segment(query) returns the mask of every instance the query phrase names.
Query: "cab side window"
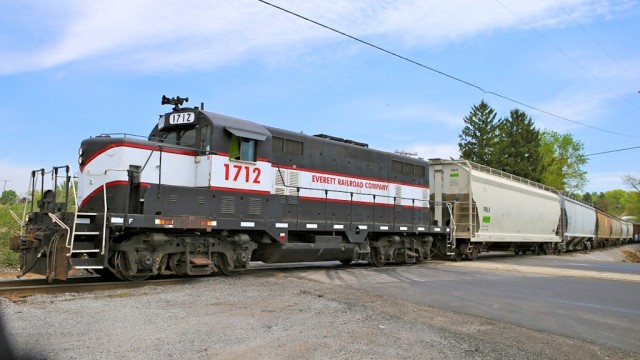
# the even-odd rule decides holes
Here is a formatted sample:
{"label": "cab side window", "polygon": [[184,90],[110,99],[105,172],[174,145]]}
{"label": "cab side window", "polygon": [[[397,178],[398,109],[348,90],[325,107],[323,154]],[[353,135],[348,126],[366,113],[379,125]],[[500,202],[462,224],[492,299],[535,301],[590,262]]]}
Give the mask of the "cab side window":
{"label": "cab side window", "polygon": [[230,145],[229,151],[229,155],[230,159],[255,162],[256,160],[256,140],[247,138],[239,137],[235,135],[232,135]]}

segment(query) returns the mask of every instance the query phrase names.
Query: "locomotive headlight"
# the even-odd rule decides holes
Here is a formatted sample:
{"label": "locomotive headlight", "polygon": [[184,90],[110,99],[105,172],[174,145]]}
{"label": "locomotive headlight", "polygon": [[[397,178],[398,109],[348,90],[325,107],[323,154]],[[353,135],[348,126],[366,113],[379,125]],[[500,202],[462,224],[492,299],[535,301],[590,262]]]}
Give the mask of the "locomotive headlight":
{"label": "locomotive headlight", "polygon": [[82,147],[80,147],[78,151],[78,164],[81,165],[82,165],[83,160],[84,148]]}

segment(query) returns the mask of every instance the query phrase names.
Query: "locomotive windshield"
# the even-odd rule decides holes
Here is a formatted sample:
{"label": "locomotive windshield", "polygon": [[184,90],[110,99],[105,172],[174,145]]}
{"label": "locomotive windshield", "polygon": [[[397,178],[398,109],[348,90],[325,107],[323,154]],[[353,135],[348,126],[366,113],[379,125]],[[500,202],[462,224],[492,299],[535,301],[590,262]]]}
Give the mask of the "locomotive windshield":
{"label": "locomotive windshield", "polygon": [[196,144],[197,135],[196,137],[196,129],[194,126],[193,128],[187,129],[181,128],[169,130],[163,130],[158,133],[157,140],[164,143],[174,144],[176,145],[194,147]]}
{"label": "locomotive windshield", "polygon": [[156,127],[149,136],[149,140],[167,144],[201,149],[209,152],[211,139],[210,128],[206,124],[199,122],[195,112],[184,112],[182,113],[177,113],[161,116]]}

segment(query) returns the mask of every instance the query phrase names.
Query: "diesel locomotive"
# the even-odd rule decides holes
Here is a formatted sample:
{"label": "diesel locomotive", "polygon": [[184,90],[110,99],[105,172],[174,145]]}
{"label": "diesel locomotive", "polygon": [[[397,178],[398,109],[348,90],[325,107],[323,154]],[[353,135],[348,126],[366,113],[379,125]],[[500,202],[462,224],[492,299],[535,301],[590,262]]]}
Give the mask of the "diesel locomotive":
{"label": "diesel locomotive", "polygon": [[[76,206],[55,192],[73,192],[75,183],[66,166],[64,176],[55,168],[53,190],[43,190],[37,205],[26,217],[22,233],[12,238],[11,248],[21,253],[21,271],[46,275],[50,279],[65,280],[72,269],[84,269],[129,280],[142,280],[154,275],[205,275],[218,272],[225,274],[248,267],[251,261],[270,263],[338,260],[345,264],[362,259],[377,267],[389,263],[416,263],[428,258],[435,238],[450,238],[450,228],[434,225],[431,219],[427,161],[372,149],[364,143],[321,134],[313,137],[207,111],[202,107],[181,107],[189,98],[168,98],[163,96],[162,105],[173,105],[172,111],[162,115],[148,137],[141,139],[127,135],[102,135],[83,140],[79,148]],[[32,172],[32,189],[43,183],[44,170]],[[57,177],[62,177],[63,186],[57,185]]]}
{"label": "diesel locomotive", "polygon": [[[415,264],[431,257],[474,260],[481,252],[495,250],[542,254],[578,250],[629,242],[634,236],[633,225],[573,199],[553,189],[485,166],[462,160],[423,159],[372,149],[362,142],[322,134],[311,136],[206,111],[201,107],[183,107],[188,98],[162,96],[162,104],[174,107],[160,117],[150,134],[144,138],[123,134],[107,134],[83,140],[78,151],[79,176],[72,178],[69,166],[31,172],[31,186],[31,208],[24,218],[21,232],[12,238],[10,247],[21,254],[21,275],[30,272],[44,275],[50,280],[64,280],[77,268],[125,280],[143,280],[156,275],[193,275],[226,274],[248,268],[252,260],[270,263],[327,261],[366,261],[379,268],[387,263]],[[45,190],[44,181],[51,174],[51,190]]]}

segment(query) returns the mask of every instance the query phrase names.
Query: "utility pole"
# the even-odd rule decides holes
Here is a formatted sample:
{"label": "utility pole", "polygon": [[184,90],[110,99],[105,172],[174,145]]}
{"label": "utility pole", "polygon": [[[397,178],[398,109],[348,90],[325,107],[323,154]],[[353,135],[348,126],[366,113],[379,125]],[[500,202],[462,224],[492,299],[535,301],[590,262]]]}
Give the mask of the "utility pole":
{"label": "utility pole", "polygon": [[6,188],[6,183],[10,180],[6,180],[0,179],[0,181],[4,182],[2,193],[0,195],[4,193]]}

